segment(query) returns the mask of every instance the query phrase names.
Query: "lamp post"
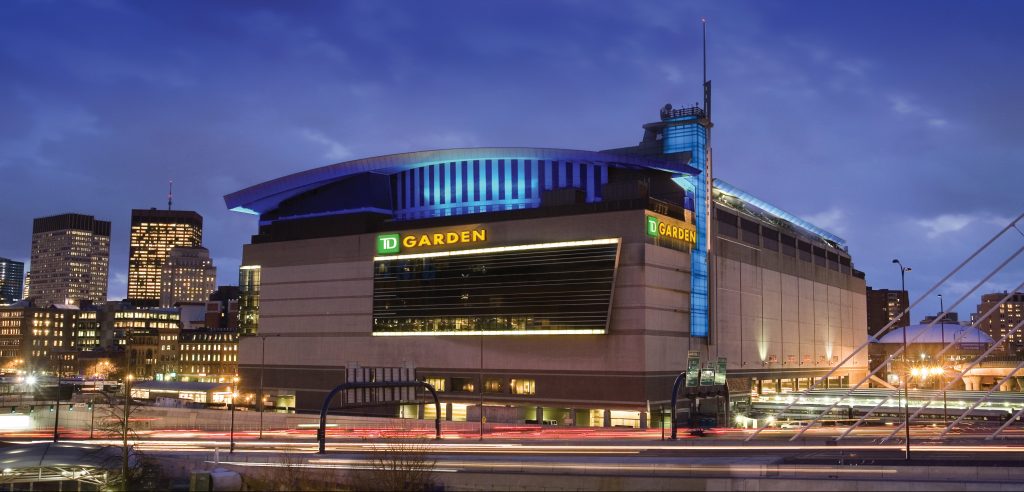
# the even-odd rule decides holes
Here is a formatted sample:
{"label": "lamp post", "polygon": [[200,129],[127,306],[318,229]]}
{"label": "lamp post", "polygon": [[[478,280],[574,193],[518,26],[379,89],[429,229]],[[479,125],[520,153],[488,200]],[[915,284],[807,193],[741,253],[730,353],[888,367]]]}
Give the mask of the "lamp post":
{"label": "lamp post", "polygon": [[480,412],[479,429],[479,436],[478,440],[483,441],[484,427],[485,420],[484,413],[483,394],[484,390],[483,367],[484,354],[483,356],[484,341],[483,332],[481,331],[479,338],[480,371],[479,380],[479,407]]}
{"label": "lamp post", "polygon": [[[948,420],[947,401],[947,393],[944,382],[945,376],[945,365],[944,361],[940,359],[938,362],[939,366],[942,370],[940,382],[943,388],[943,406],[944,424],[946,424]],[[942,350],[945,350],[944,331],[944,321],[945,315],[943,297],[941,293],[937,295],[940,301],[940,327],[942,331],[942,343]]]}
{"label": "lamp post", "polygon": [[54,426],[53,433],[53,442],[57,443],[59,439],[58,427],[59,423],[60,405],[61,376],[59,370],[58,371],[56,376],[57,378],[56,393],[55,416]]}
{"label": "lamp post", "polygon": [[[909,409],[909,386],[910,382],[908,369],[907,357],[908,353],[907,332],[910,317],[909,309],[905,309],[905,313],[900,316],[905,316],[906,325],[903,328],[903,361],[904,383],[904,408],[906,439],[905,460],[910,460],[910,432]],[[893,259],[891,262],[899,266],[901,274],[901,289],[906,295],[905,280],[905,273],[912,270],[910,267],[906,267],[901,263],[899,259]],[[909,305],[909,295],[908,300]]]}
{"label": "lamp post", "polygon": [[234,384],[232,391],[230,405],[230,436],[229,453],[233,453],[235,447],[234,436],[234,424],[235,404],[238,393],[238,385],[239,379],[237,376],[233,378]]}

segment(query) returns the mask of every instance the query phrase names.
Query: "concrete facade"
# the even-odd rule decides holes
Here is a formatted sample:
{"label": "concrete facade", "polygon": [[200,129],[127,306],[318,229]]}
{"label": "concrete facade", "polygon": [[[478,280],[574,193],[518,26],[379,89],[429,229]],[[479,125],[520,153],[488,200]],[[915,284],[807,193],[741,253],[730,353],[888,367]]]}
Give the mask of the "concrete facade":
{"label": "concrete facade", "polygon": [[[607,335],[436,336],[374,337],[372,330],[374,233],[245,245],[243,264],[261,266],[259,337],[244,337],[240,343],[240,371],[244,390],[254,391],[262,368],[267,395],[295,394],[297,410],[317,410],[330,387],[345,381],[346,367],[410,367],[419,378],[449,378],[494,379],[528,378],[536,381],[535,395],[514,395],[507,391],[483,394],[485,405],[511,405],[522,409],[520,420],[537,420],[536,407],[569,423],[601,425],[603,416],[590,417],[584,410],[641,412],[668,403],[674,378],[685,369],[687,351],[700,351],[703,363],[727,357],[731,385],[749,392],[751,378],[805,378],[822,375],[865,340],[864,284],[861,278],[720,237],[714,265],[717,298],[711,338],[689,337],[689,253],[658,245],[644,231],[645,215],[656,215],[662,220],[675,220],[644,209],[467,224],[488,229],[487,247],[606,238],[622,238]],[[442,391],[442,402],[473,406],[480,400],[480,393]],[[863,371],[867,364],[866,355],[835,375],[840,377]],[[444,228],[401,229],[428,234]],[[480,415],[471,407],[466,415]]]}

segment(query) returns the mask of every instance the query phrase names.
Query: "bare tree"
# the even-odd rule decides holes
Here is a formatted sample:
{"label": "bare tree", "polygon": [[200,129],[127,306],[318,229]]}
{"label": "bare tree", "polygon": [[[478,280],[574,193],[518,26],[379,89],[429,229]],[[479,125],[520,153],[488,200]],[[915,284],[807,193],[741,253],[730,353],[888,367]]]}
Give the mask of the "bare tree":
{"label": "bare tree", "polygon": [[121,441],[119,472],[113,479],[126,490],[133,490],[140,479],[146,474],[147,462],[139,451],[129,444],[129,441],[136,441],[138,437],[134,418],[142,407],[131,399],[131,381],[129,377],[122,386],[122,391],[115,393],[101,393],[106,400],[105,413],[99,420],[97,430],[103,435],[110,437],[115,437]]}
{"label": "bare tree", "polygon": [[368,454],[370,469],[353,471],[350,477],[350,484],[354,490],[381,491],[420,491],[429,490],[434,487],[434,469],[437,461],[430,454],[429,441],[424,439],[387,442],[373,446]]}
{"label": "bare tree", "polygon": [[258,471],[242,475],[246,490],[314,492],[315,491],[337,491],[352,490],[339,483],[335,470],[322,468],[309,467],[307,461],[300,455],[282,454],[275,461],[281,466],[263,468]]}

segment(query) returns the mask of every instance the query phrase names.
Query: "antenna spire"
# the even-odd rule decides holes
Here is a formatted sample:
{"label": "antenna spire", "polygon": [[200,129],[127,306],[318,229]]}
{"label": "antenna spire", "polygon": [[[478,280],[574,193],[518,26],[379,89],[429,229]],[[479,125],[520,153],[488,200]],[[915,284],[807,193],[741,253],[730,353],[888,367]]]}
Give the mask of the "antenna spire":
{"label": "antenna spire", "polygon": [[173,196],[173,181],[172,178],[169,182],[168,203],[168,211],[172,210]]}
{"label": "antenna spire", "polygon": [[707,23],[706,18],[701,17],[702,27],[702,36],[703,58],[703,80],[705,84],[708,81],[707,76]]}

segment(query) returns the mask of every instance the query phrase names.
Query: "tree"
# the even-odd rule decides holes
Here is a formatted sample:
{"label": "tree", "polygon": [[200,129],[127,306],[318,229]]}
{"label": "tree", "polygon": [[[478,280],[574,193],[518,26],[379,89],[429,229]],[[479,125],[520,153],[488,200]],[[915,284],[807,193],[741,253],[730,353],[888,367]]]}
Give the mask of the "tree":
{"label": "tree", "polygon": [[127,376],[120,392],[105,392],[101,393],[106,400],[105,416],[101,417],[97,428],[101,433],[111,437],[116,436],[121,442],[119,472],[114,481],[121,484],[124,490],[133,490],[138,487],[132,486],[137,483],[144,473],[144,458],[140,452],[129,445],[129,440],[135,441],[138,437],[133,421],[141,406],[133,401],[131,397],[131,390],[132,376]]}

